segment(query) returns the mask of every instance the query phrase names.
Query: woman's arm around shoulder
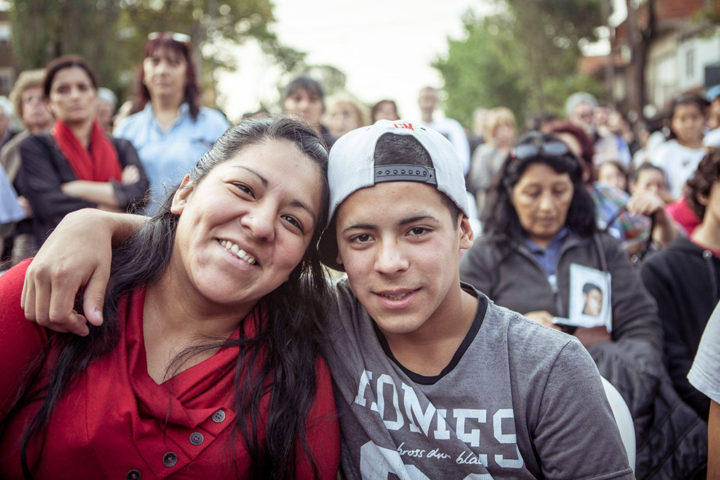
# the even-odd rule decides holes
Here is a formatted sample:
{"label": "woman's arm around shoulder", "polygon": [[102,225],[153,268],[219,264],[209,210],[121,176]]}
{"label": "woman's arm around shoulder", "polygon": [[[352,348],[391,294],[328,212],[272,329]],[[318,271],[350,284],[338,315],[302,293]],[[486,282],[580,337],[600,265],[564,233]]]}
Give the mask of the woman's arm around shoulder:
{"label": "woman's arm around shoulder", "polygon": [[20,301],[25,273],[31,261],[27,259],[0,276],[0,372],[2,372],[2,381],[0,381],[0,421],[3,419],[23,380],[24,375],[31,363],[40,352],[47,341],[47,336],[44,330],[35,323],[27,321],[22,310]]}
{"label": "woman's arm around shoulder", "polygon": [[[26,318],[37,321],[40,325],[56,331],[87,335],[89,331],[86,320],[97,326],[101,325],[105,291],[109,278],[113,243],[121,243],[140,230],[149,218],[137,215],[109,213],[94,209],[84,209],[67,215],[41,247],[28,271],[22,294],[22,304]],[[76,296],[83,289],[83,316],[73,310]]]}

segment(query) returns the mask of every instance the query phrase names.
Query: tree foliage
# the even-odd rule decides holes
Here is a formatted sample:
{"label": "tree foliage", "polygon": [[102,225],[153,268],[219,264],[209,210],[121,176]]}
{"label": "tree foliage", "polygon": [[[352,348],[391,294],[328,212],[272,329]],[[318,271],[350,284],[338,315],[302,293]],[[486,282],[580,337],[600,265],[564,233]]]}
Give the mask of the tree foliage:
{"label": "tree foliage", "polygon": [[561,113],[565,98],[574,91],[583,90],[599,93],[601,89],[595,80],[576,74],[581,42],[595,40],[595,29],[602,24],[600,0],[498,0],[501,12],[481,19],[469,11],[463,16],[464,38],[457,40],[449,39],[448,53],[432,64],[441,72],[447,94],[446,109],[448,114],[466,124],[470,125],[473,110],[478,107],[506,106],[514,112],[520,123],[532,115],[542,113]]}
{"label": "tree foliage", "polygon": [[265,52],[271,54],[285,70],[293,70],[303,61],[304,54],[281,44],[269,27],[274,21],[272,0],[23,0],[15,2],[12,12],[14,54],[21,69],[42,67],[51,59],[63,54],[76,53],[84,56],[97,74],[102,84],[126,95],[131,87],[134,71],[138,66],[148,34],[152,32],[178,32],[190,35],[203,82],[212,88],[214,83],[213,74],[217,68],[233,69],[238,67],[228,45],[239,44],[249,39],[257,40]]}

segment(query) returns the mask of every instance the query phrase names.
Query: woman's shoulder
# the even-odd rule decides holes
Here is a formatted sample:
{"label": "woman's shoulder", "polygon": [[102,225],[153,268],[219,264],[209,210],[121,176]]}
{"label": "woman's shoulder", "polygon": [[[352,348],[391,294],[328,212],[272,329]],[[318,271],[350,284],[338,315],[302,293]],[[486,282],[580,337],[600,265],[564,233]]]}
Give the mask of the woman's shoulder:
{"label": "woman's shoulder", "polygon": [[202,106],[200,109],[198,115],[198,122],[202,121],[204,124],[220,127],[226,130],[230,125],[230,124],[224,114],[219,111],[220,110]]}
{"label": "woman's shoulder", "polygon": [[474,239],[473,244],[468,253],[472,252],[473,256],[486,261],[492,259],[497,259],[509,251],[514,250],[516,242],[511,239],[508,235],[501,233],[486,232]]}
{"label": "woman's shoulder", "polygon": [[42,133],[30,134],[22,139],[20,143],[21,147],[24,145],[36,145],[40,144],[45,145],[51,145],[55,143],[55,140],[52,134],[48,132],[40,132]]}
{"label": "woman's shoulder", "polygon": [[132,149],[134,150],[134,145],[133,147],[132,142],[125,138],[112,135],[107,135],[107,137],[113,145],[118,152],[120,153],[125,150]]}
{"label": "woman's shoulder", "polygon": [[32,260],[28,259],[23,261],[0,275],[0,292],[3,292],[0,296],[0,311],[4,314],[16,314],[21,312],[20,305],[20,300],[25,274]]}
{"label": "woman's shoulder", "polygon": [[644,271],[654,271],[670,265],[685,268],[692,270],[696,267],[694,260],[700,260],[704,262],[703,257],[704,249],[693,242],[684,235],[681,234],[662,250],[650,254],[644,261],[641,268]]}
{"label": "woman's shoulder", "polygon": [[145,109],[143,109],[126,117],[115,126],[113,130],[113,136],[116,137],[127,138],[132,135],[152,118],[152,112]]}
{"label": "woman's shoulder", "polygon": [[32,134],[22,140],[19,146],[19,150],[24,162],[46,158],[47,154],[51,154],[55,151],[59,152],[54,138],[51,133],[42,132],[44,133]]}
{"label": "woman's shoulder", "polygon": [[[8,349],[15,350],[21,350],[21,356],[28,356],[29,352],[40,348],[46,338],[44,330],[35,323],[27,320],[21,304],[22,293],[25,274],[31,263],[32,259],[27,259],[0,275],[0,312],[3,321],[0,326],[0,358],[7,359]],[[8,372],[4,368],[0,369]]]}
{"label": "woman's shoulder", "polygon": [[496,273],[496,269],[503,261],[514,249],[514,244],[507,236],[498,234],[485,234],[475,239],[471,248],[463,254],[460,263],[460,267],[461,279],[472,284],[477,284],[480,275],[484,276],[491,272]]}

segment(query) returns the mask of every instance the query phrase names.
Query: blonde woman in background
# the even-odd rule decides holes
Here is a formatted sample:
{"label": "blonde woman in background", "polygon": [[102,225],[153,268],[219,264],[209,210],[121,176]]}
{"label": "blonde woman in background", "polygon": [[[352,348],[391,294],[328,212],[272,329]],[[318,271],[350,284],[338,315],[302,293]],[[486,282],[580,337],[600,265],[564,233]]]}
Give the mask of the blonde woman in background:
{"label": "blonde woman in background", "polygon": [[326,123],[332,136],[339,137],[350,131],[363,126],[369,125],[369,113],[367,107],[351,95],[347,93],[341,93],[333,96],[328,103],[327,119]]}
{"label": "blonde woman in background", "polygon": [[490,110],[487,117],[484,135],[486,142],[475,150],[472,159],[470,172],[468,178],[468,189],[475,195],[479,211],[483,210],[487,194],[493,184],[493,180],[510,151],[516,137],[516,123],[515,118],[511,110],[505,107],[498,107]]}

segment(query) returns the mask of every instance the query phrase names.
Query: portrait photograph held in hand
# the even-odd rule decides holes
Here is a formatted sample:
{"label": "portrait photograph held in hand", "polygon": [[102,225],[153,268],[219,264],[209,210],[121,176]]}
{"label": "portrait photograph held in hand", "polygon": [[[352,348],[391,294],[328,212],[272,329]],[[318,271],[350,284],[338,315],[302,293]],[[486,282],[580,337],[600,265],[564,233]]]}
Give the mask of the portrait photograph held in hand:
{"label": "portrait photograph held in hand", "polygon": [[570,264],[570,300],[569,317],[567,321],[570,325],[582,327],[590,327],[605,326],[610,333],[612,329],[611,292],[611,277],[610,273],[577,264]]}

